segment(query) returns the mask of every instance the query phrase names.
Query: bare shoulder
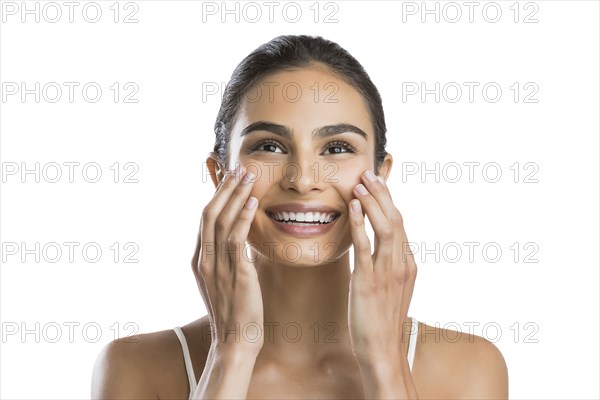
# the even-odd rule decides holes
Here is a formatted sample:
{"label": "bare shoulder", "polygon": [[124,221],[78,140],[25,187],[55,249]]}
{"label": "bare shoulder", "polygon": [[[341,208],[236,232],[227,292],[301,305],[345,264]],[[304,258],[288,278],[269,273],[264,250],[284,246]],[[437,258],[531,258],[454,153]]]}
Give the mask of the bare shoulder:
{"label": "bare shoulder", "polygon": [[508,399],[508,373],[505,360],[499,349],[494,344],[483,337],[462,332],[435,327],[420,322],[419,326],[417,346],[415,357],[413,375],[417,389],[421,398],[487,399]]}
{"label": "bare shoulder", "polygon": [[[125,339],[110,342],[102,349],[95,362],[92,379],[92,399],[101,399],[136,398],[140,399],[175,398],[187,398],[189,394],[189,386],[181,344],[173,329],[150,333],[134,335]],[[182,327],[193,361],[194,371],[197,376],[201,375],[204,367],[202,356],[205,350],[205,341],[200,333],[205,321],[204,317]]]}

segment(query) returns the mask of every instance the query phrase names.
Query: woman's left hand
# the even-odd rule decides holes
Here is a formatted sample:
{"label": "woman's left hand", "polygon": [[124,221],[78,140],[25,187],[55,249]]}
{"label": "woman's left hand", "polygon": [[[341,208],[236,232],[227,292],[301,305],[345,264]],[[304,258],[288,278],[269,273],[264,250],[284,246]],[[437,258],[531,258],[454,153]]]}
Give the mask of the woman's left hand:
{"label": "woman's left hand", "polygon": [[[350,282],[349,307],[349,328],[353,352],[360,366],[383,365],[395,371],[406,371],[407,366],[405,344],[403,340],[404,328],[417,274],[417,268],[404,230],[402,216],[392,201],[390,193],[385,183],[369,171],[362,174],[363,185],[359,184],[354,189],[355,198],[349,203],[349,211],[352,237],[354,248],[354,268]],[[370,242],[366,232],[362,210],[365,210],[375,234],[375,249],[372,255]]]}

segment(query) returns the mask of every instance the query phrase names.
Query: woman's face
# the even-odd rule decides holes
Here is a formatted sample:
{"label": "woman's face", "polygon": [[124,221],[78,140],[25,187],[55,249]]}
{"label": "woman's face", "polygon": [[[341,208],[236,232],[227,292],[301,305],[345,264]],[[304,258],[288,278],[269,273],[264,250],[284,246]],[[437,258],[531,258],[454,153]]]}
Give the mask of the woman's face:
{"label": "woman's face", "polygon": [[[361,95],[353,88],[324,69],[306,68],[301,70],[280,72],[267,76],[246,95],[232,130],[230,146],[231,170],[238,162],[256,175],[254,186],[251,195],[259,200],[258,209],[248,236],[249,244],[270,261],[295,266],[313,266],[337,260],[347,252],[352,242],[348,217],[348,203],[354,198],[353,189],[360,181],[360,175],[367,169],[374,170],[375,161],[374,156],[375,138],[369,113]],[[392,159],[384,163],[380,173],[387,178]]]}

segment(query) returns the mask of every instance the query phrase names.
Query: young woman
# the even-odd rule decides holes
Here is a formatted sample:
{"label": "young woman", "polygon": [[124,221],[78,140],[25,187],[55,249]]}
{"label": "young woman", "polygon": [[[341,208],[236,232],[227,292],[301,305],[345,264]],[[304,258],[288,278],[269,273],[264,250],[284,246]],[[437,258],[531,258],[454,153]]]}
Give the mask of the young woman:
{"label": "young woman", "polygon": [[[248,398],[252,399],[441,398],[508,398],[507,368],[500,352],[492,343],[478,336],[463,334],[455,342],[455,334],[420,323],[407,316],[417,271],[399,211],[395,207],[386,183],[392,167],[392,156],[386,152],[386,128],[380,95],[361,65],[341,47],[318,36],[280,36],[256,49],[238,65],[226,89],[215,127],[216,145],[206,162],[217,191],[203,211],[192,267],[209,314],[180,328],[136,336],[137,343],[110,343],[99,356],[94,371],[92,390],[93,398],[226,399]],[[365,215],[372,225],[376,239],[371,245],[365,229]],[[354,249],[353,271],[349,255],[351,245]]]}

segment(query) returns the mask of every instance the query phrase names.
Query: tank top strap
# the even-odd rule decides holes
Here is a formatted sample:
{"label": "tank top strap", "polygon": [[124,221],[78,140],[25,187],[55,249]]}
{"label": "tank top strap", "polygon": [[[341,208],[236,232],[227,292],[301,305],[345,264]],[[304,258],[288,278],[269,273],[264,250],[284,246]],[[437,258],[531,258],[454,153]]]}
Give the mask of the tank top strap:
{"label": "tank top strap", "polygon": [[410,338],[409,340],[408,359],[411,372],[413,368],[413,363],[415,354],[416,346],[418,339],[418,322],[416,318],[411,317],[412,324]]}
{"label": "tank top strap", "polygon": [[190,400],[196,388],[197,382],[196,384],[195,376],[187,342],[184,334],[180,327],[176,326],[174,330],[181,344],[182,349],[185,363],[186,371],[188,376],[190,391],[189,396]]}

